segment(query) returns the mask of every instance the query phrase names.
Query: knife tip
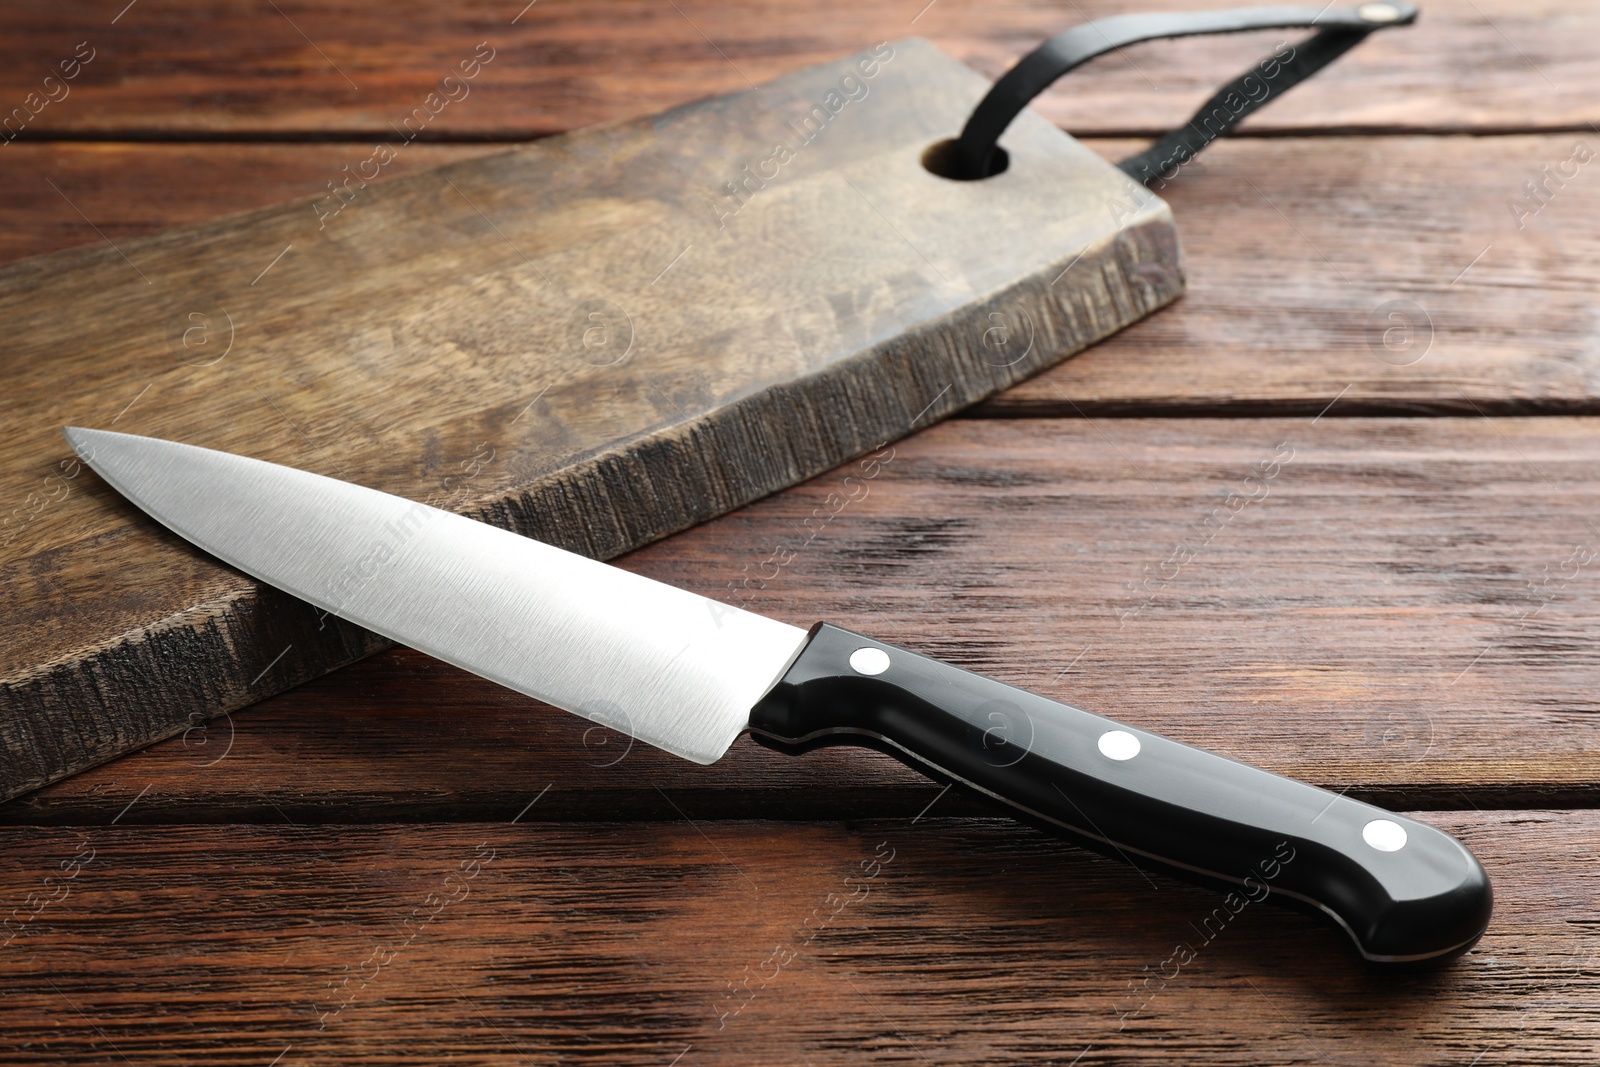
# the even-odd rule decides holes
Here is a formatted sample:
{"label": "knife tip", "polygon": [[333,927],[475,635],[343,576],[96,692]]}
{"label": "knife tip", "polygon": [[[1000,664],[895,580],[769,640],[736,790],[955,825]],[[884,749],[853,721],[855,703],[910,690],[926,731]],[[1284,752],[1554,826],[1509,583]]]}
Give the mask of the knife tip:
{"label": "knife tip", "polygon": [[109,431],[73,426],[62,427],[62,434],[68,443],[79,456],[86,459],[91,458],[87,453],[91,451],[94,443],[116,435]]}
{"label": "knife tip", "polygon": [[110,445],[115,439],[125,439],[131,436],[111,431],[74,426],[62,427],[63,436],[77,457],[99,472],[100,468],[96,463],[97,453],[104,446]]}

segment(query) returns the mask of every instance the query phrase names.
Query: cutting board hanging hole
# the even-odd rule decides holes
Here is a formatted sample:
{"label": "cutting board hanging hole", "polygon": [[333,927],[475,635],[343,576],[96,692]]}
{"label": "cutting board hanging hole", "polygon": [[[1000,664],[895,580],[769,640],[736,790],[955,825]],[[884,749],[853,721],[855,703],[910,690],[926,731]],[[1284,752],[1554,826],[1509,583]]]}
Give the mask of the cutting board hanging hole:
{"label": "cutting board hanging hole", "polygon": [[983,180],[1005,172],[1009,163],[1009,156],[1005,149],[997,146],[993,150],[986,173],[980,175],[970,173],[957,164],[957,139],[943,139],[932,144],[922,153],[921,162],[925,169],[938,176],[951,180],[962,181]]}

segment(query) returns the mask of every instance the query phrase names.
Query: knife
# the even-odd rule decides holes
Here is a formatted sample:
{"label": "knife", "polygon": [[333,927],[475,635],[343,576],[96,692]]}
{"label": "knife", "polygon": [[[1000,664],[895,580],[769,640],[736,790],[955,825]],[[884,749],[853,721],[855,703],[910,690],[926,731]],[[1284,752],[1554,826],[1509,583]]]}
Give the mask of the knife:
{"label": "knife", "polygon": [[516,690],[697,763],[714,763],[746,731],[758,742],[793,754],[840,741],[882,749],[940,781],[957,783],[1007,805],[1021,818],[1130,863],[1144,861],[1193,880],[1230,887],[1229,901],[1274,899],[1325,915],[1350,936],[1363,958],[1378,964],[1416,964],[1447,959],[1476,944],[1488,924],[1493,896],[1486,873],[1464,844],[1435,827],[1054,701],[823,622],[806,631],[418,502],[285,466],[174,442],[99,430],[68,428],[63,432],[76,453],[113,487],[179,536],[242,571],[335,615]]}

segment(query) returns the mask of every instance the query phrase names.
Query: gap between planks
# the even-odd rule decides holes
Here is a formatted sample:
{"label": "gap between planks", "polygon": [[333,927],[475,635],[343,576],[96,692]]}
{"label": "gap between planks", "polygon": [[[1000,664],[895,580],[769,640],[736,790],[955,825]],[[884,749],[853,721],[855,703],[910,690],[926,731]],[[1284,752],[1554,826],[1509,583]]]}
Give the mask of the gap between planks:
{"label": "gap between planks", "polygon": [[[184,130],[130,127],[99,130],[60,130],[34,134],[25,131],[10,139],[16,143],[43,146],[54,144],[244,144],[298,144],[366,146],[394,135],[387,126],[367,129]],[[1515,125],[1477,127],[1444,125],[1426,128],[1380,125],[1347,125],[1300,129],[1233,130],[1225,136],[1231,141],[1348,138],[1430,137],[1491,138],[1595,133],[1595,127],[1587,122],[1551,126]],[[479,131],[420,131],[406,143],[437,145],[519,145],[575,131],[557,126],[531,126],[527,128]],[[1063,130],[1079,140],[1157,139],[1171,131],[1154,126],[1107,130]]]}

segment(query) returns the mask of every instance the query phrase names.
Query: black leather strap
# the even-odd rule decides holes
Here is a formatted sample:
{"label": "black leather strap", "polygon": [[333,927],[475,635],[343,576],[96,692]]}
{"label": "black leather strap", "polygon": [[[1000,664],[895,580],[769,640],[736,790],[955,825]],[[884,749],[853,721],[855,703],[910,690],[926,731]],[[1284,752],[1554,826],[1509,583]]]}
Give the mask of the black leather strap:
{"label": "black leather strap", "polygon": [[1156,39],[1274,29],[1313,28],[1318,32],[1292,48],[1292,54],[1270,56],[1219,91],[1182,127],[1118,165],[1134,179],[1149,184],[1183,163],[1250,113],[1336,59],[1376,30],[1413,23],[1419,14],[1416,4],[1395,0],[1348,8],[1277,6],[1194,13],[1170,13],[1114,16],[1075,27],[1045,41],[997,81],[969,118],[955,146],[952,161],[956,177],[979,178],[998,172],[997,140],[1021,110],[1060,77],[1088,60],[1123,46]]}

